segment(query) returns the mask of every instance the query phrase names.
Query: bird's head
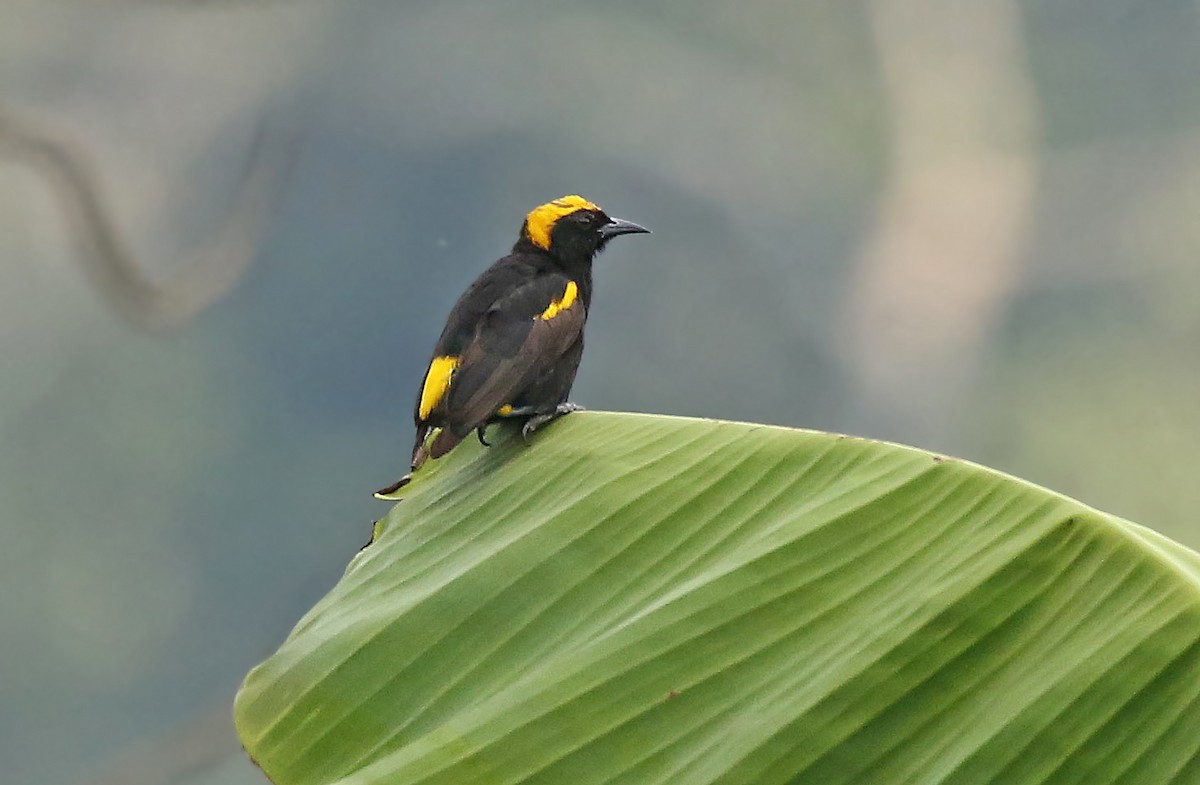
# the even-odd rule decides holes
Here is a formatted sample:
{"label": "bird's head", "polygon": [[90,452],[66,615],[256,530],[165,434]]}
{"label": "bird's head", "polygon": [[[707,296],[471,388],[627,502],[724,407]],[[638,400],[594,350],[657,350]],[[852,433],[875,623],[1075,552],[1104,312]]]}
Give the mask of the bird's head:
{"label": "bird's head", "polygon": [[610,217],[598,206],[577,195],[569,195],[537,207],[527,215],[521,231],[521,239],[564,260],[589,260],[604,247],[611,238],[624,234],[649,233],[648,229],[632,222]]}

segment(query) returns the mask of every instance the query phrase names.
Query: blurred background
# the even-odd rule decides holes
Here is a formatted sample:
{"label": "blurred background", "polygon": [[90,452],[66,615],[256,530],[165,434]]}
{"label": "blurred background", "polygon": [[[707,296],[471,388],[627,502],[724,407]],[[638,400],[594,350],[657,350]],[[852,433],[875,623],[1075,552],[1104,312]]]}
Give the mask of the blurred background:
{"label": "blurred background", "polygon": [[587,352],[573,398],[588,407],[752,420],[891,439],[971,459],[1031,479],[1200,548],[1200,263],[1200,9],[1194,0],[1024,2],[975,0],[605,2],[242,2],[2,0],[0,31],[0,777],[5,784],[261,784],[261,776],[240,753],[227,716],[238,681],[334,582],[387,505],[370,497],[407,464],[414,392],[447,310],[467,283],[512,244],[526,210],[565,193],[580,193],[655,233],[617,243],[598,261]]}

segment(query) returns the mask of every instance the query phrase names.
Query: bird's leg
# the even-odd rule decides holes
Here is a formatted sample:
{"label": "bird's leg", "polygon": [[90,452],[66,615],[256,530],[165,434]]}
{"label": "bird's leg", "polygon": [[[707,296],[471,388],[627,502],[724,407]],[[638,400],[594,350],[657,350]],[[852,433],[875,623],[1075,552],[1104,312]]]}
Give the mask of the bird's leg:
{"label": "bird's leg", "polygon": [[563,402],[548,410],[534,411],[522,427],[522,437],[527,442],[532,434],[542,426],[559,417],[573,412],[583,410],[582,406],[569,402]]}
{"label": "bird's leg", "polygon": [[543,413],[546,410],[536,407],[528,406],[507,409],[503,414],[498,412],[493,415],[493,418],[498,420],[503,419],[524,418]]}
{"label": "bird's leg", "polygon": [[556,416],[572,412],[585,410],[585,407],[569,402],[565,402],[553,407],[544,407],[526,406],[510,409],[505,413],[492,415],[496,419],[527,418],[540,415],[551,414]]}
{"label": "bird's leg", "polygon": [[479,442],[486,447],[490,447],[491,445],[486,439],[486,424],[478,426],[475,430]]}

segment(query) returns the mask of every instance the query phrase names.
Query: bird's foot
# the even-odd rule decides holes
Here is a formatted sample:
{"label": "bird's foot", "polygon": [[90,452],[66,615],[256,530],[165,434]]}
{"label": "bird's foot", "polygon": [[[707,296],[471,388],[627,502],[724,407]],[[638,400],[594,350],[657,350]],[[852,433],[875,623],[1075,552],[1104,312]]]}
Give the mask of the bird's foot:
{"label": "bird's foot", "polygon": [[523,440],[528,443],[530,436],[541,427],[559,417],[570,413],[583,410],[582,406],[569,402],[559,404],[551,410],[535,413],[526,420],[521,431]]}
{"label": "bird's foot", "polygon": [[530,417],[544,412],[543,410],[533,406],[512,407],[507,407],[500,412],[494,413],[493,418],[497,420],[503,420]]}

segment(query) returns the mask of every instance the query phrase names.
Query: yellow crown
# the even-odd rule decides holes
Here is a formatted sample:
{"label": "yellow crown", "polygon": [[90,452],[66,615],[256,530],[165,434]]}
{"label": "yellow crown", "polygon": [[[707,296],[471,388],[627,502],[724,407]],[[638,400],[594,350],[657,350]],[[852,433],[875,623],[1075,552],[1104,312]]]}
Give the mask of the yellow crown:
{"label": "yellow crown", "polygon": [[542,205],[528,213],[525,223],[525,231],[530,240],[539,247],[545,250],[549,250],[551,240],[550,236],[554,225],[562,217],[582,209],[593,210],[600,210],[598,206],[578,195],[568,195]]}

